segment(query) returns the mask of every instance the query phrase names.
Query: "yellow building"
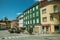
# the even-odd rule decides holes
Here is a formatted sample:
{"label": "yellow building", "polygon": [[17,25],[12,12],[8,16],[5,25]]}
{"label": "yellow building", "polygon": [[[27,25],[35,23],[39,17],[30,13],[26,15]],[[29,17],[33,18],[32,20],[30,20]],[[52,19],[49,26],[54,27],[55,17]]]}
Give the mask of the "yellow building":
{"label": "yellow building", "polygon": [[41,16],[41,21],[42,29],[42,33],[50,33],[59,32],[60,28],[60,1],[51,1],[49,2],[45,5],[40,8]]}

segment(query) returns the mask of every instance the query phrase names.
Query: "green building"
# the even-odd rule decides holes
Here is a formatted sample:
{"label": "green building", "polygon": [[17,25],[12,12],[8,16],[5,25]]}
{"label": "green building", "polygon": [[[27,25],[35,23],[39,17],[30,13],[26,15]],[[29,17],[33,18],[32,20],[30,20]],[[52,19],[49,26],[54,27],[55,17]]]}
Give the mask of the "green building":
{"label": "green building", "polygon": [[29,30],[29,28],[33,28],[33,32],[38,33],[39,31],[39,29],[41,24],[40,20],[41,22],[40,15],[40,3],[38,2],[34,4],[23,12],[24,14],[23,22],[23,26],[26,27],[27,30]]}

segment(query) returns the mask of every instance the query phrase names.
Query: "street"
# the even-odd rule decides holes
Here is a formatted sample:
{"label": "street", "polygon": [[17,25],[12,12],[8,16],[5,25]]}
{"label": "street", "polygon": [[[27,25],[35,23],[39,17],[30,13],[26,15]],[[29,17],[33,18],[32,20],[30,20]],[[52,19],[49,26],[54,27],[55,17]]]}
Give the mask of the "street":
{"label": "street", "polygon": [[24,34],[20,33],[22,34],[12,33],[13,34],[10,33],[6,30],[2,31],[0,31],[0,40],[59,40],[60,38],[60,34],[38,34],[34,35]]}

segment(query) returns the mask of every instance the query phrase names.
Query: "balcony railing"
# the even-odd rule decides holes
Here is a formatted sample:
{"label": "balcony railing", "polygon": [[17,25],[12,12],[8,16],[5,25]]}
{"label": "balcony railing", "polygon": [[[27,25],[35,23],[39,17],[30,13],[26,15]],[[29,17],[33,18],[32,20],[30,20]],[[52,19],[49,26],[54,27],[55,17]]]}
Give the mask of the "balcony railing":
{"label": "balcony railing", "polygon": [[60,14],[60,12],[54,12],[50,13],[51,15],[56,14]]}

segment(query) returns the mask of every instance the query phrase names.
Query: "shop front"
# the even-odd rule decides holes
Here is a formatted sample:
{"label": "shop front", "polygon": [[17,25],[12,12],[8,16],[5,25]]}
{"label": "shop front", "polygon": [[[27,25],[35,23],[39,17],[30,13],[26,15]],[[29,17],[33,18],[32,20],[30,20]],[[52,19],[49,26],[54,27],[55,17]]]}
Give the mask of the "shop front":
{"label": "shop front", "polygon": [[49,33],[50,31],[50,25],[48,24],[42,24],[42,33],[44,34],[45,33]]}

